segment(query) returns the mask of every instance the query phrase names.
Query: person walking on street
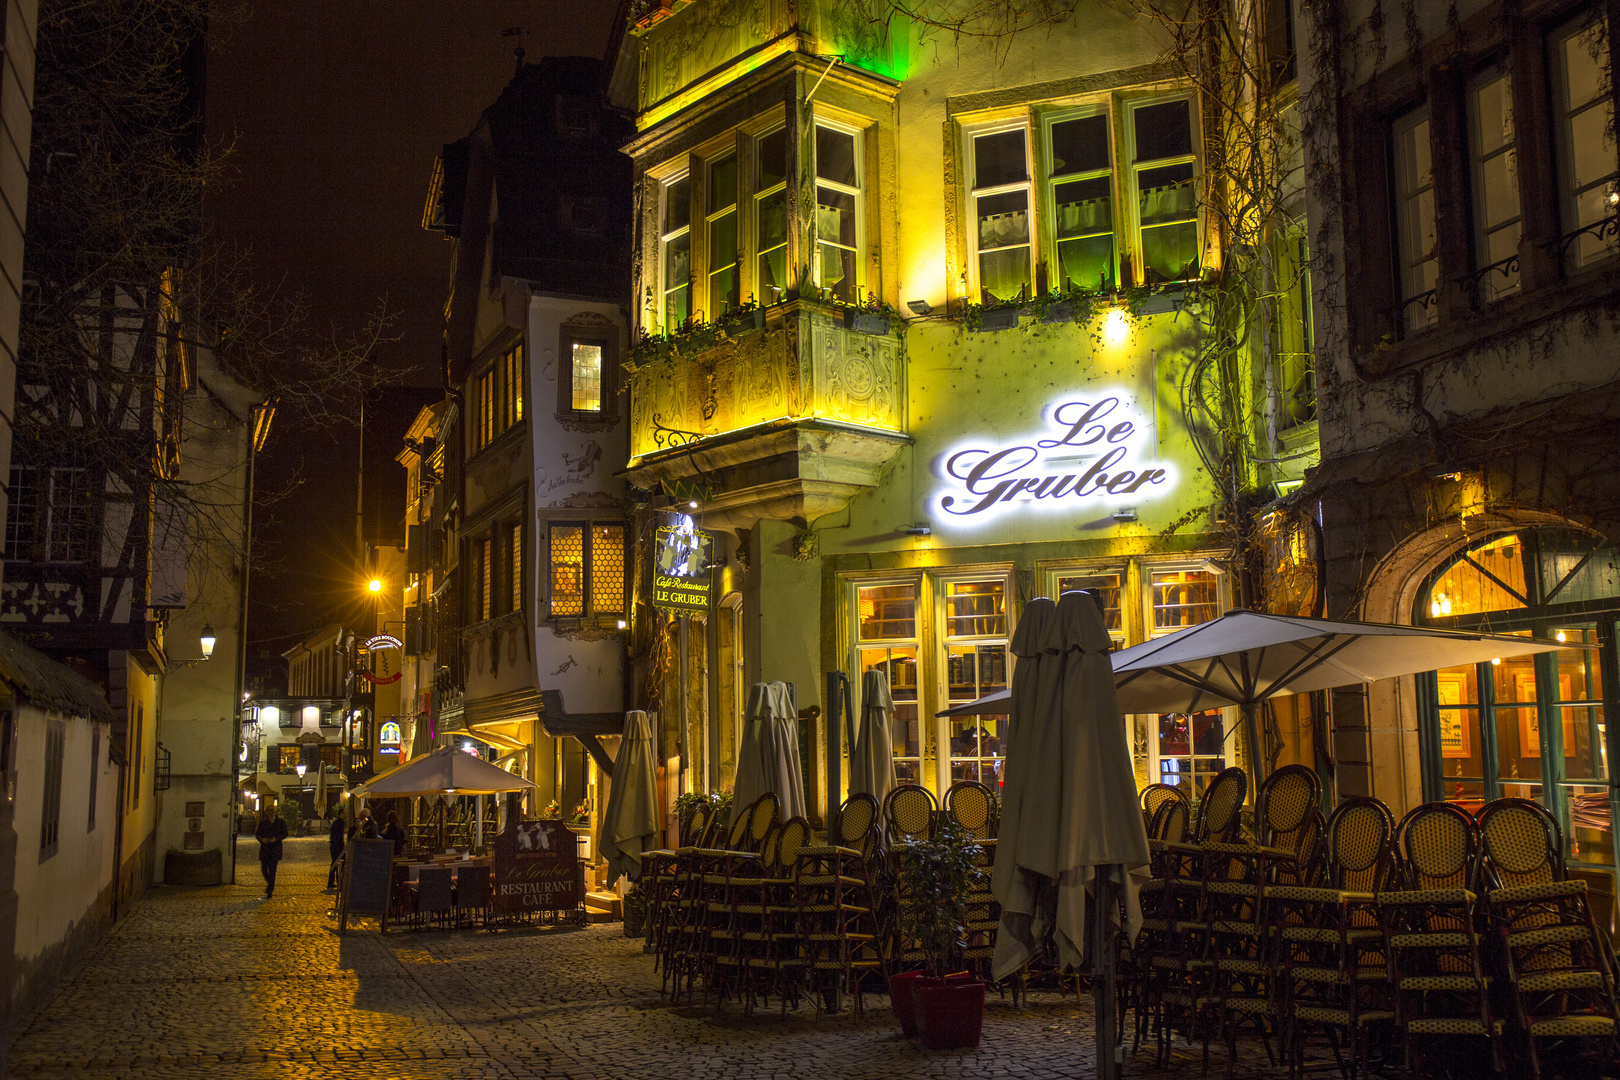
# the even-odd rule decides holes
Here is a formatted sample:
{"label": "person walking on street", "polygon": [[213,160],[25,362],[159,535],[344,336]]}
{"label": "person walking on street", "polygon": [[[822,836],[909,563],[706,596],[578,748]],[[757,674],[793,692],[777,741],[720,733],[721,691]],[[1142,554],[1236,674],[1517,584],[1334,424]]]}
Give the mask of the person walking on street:
{"label": "person walking on street", "polygon": [[334,817],[329,832],[329,851],[331,859],[328,882],[327,891],[333,891],[336,887],[336,880],[340,861],[346,847],[346,823],[343,817],[339,815]]}
{"label": "person walking on street", "polygon": [[254,834],[260,845],[259,854],[261,869],[266,885],[263,899],[271,899],[274,890],[277,866],[283,855],[283,842],[288,835],[288,828],[285,821],[275,814],[272,807],[266,803],[259,811],[259,820]]}

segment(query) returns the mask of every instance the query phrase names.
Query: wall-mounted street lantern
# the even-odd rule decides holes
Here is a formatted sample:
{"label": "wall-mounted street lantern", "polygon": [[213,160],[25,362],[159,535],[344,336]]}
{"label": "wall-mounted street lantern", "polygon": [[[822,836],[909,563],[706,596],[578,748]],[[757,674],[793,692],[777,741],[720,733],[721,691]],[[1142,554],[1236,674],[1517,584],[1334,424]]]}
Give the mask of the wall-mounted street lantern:
{"label": "wall-mounted street lantern", "polygon": [[201,632],[199,641],[202,655],[197,658],[169,662],[165,670],[170,672],[189,666],[206,662],[211,659],[217,640],[214,629],[209,624],[205,624]]}

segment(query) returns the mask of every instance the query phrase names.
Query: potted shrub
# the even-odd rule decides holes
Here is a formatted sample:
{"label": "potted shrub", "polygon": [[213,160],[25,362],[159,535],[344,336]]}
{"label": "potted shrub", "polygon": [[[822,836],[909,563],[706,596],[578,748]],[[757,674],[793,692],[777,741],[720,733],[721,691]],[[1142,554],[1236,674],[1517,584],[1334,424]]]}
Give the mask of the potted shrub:
{"label": "potted shrub", "polygon": [[977,1047],[981,1033],[984,1003],[984,983],[963,974],[951,975],[965,948],[967,902],[974,882],[980,849],[968,831],[947,820],[932,839],[906,846],[900,850],[900,885],[908,899],[901,926],[906,938],[920,943],[927,972],[891,978],[891,997],[904,1030],[908,1031],[906,1011],[909,1006],[915,1028],[928,1049]]}

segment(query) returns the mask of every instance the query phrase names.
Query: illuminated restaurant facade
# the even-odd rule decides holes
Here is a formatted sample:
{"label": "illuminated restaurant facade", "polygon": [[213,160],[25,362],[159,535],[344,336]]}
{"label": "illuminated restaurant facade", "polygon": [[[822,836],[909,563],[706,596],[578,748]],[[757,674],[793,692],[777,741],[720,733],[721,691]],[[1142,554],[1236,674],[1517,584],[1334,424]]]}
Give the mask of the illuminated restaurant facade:
{"label": "illuminated restaurant facade", "polygon": [[[659,711],[671,802],[677,791],[729,789],[749,686],[764,679],[798,684],[807,800],[816,818],[845,793],[826,791],[829,768],[824,693],[828,672],[848,674],[857,714],[863,672],[884,671],[894,698],[897,775],[941,794],[957,780],[1000,785],[1005,717],[936,718],[937,712],[1005,688],[1015,664],[1008,647],[1026,601],[1076,587],[1102,591],[1110,634],[1126,646],[1216,617],[1233,604],[1235,584],[1221,490],[1206,461],[1212,432],[1184,403],[1203,328],[1186,287],[1220,268],[1220,236],[1198,205],[1205,157],[1198,95],[1171,73],[1147,27],[1103,5],[1085,7],[1051,33],[948,46],[898,18],[885,34],[846,20],[837,4],[741,2],[651,10],[625,36],[612,86],[616,102],[635,114],[636,235],[628,479],[646,521],[663,526],[685,514],[713,538],[713,599],[701,616],[657,609],[648,594],[651,553],[642,553],[632,648],[636,704]],[[1218,710],[1195,717],[1127,717],[1140,781],[1196,786],[1243,757],[1234,717]],[[1315,445],[1310,401],[1284,403],[1290,458],[1263,481],[1298,479]],[[1314,759],[1308,710],[1292,703],[1280,710],[1281,762]]]}

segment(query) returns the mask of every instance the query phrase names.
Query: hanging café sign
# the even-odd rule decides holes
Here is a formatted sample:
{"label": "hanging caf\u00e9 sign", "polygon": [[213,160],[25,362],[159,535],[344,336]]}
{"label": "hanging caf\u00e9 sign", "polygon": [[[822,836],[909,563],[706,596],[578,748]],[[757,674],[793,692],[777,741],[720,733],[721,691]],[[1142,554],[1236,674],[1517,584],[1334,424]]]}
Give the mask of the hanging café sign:
{"label": "hanging caf\u00e9 sign", "polygon": [[691,516],[683,514],[677,517],[674,524],[656,528],[652,574],[652,601],[655,607],[678,612],[704,612],[708,610],[712,581],[713,535],[696,528]]}
{"label": "hanging caf\u00e9 sign", "polygon": [[1073,509],[1077,502],[1129,505],[1169,493],[1176,477],[1170,463],[1148,459],[1156,450],[1156,434],[1129,403],[1129,396],[1116,391],[1104,391],[1084,398],[1065,398],[1044,410],[1048,429],[1004,445],[981,441],[959,444],[941,456],[939,468],[944,485],[933,498],[940,512],[936,519],[968,525],[989,521],[1017,508]]}

